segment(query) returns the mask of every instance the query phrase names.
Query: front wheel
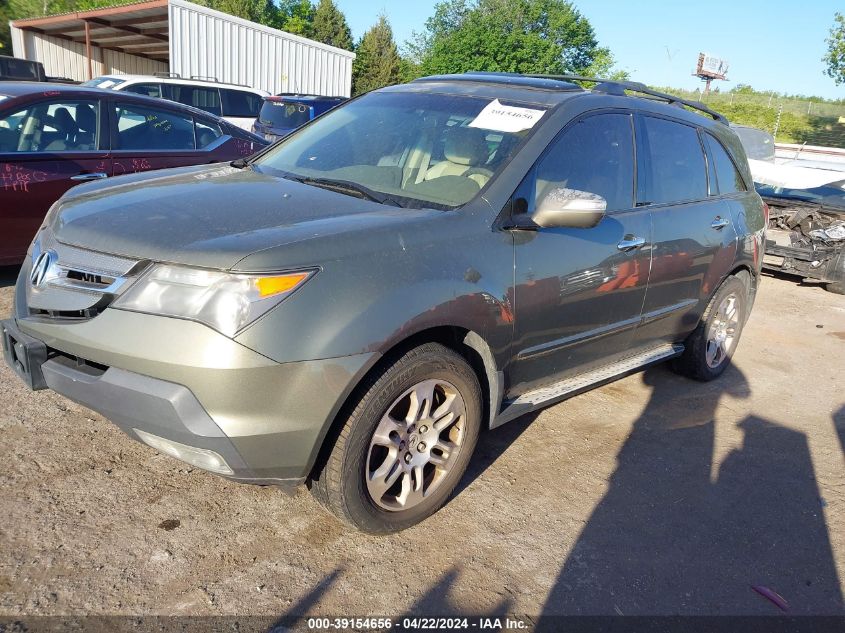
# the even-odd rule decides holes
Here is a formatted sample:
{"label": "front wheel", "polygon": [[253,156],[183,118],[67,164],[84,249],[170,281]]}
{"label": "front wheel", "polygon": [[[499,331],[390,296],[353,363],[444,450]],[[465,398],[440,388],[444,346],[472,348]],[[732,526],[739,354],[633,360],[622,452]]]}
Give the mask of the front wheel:
{"label": "front wheel", "polygon": [[713,380],[722,374],[729,365],[748,315],[749,295],[747,286],[734,275],[724,281],[712,298],[697,327],[685,342],[685,349],[682,355],[673,363],[673,367],[677,372],[692,378],[703,381]]}
{"label": "front wheel", "polygon": [[409,351],[375,377],[345,422],[323,467],[311,486],[314,496],[340,519],[368,533],[387,533],[402,530],[428,517],[444,504],[464,473],[476,443],[481,423],[481,390],[475,373],[463,357],[440,344],[428,343]]}

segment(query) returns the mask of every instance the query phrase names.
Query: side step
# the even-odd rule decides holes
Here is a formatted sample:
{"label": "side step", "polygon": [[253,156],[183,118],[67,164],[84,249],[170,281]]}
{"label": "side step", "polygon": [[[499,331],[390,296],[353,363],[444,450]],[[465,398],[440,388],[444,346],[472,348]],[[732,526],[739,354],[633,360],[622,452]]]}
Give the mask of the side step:
{"label": "side step", "polygon": [[504,401],[502,410],[490,426],[494,428],[530,412],[583,392],[599,385],[607,383],[637,371],[649,365],[680,355],[684,350],[683,344],[665,344],[616,362],[525,393],[513,399]]}

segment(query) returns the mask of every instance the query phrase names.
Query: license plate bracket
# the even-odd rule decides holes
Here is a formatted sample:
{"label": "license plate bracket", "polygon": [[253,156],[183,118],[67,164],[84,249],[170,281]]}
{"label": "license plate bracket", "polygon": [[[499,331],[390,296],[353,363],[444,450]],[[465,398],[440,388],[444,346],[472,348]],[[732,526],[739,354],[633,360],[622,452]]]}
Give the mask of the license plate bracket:
{"label": "license plate bracket", "polygon": [[46,343],[25,334],[18,329],[12,319],[0,321],[0,328],[2,332],[2,342],[4,357],[10,368],[33,390],[40,390],[48,388],[41,367],[47,359],[48,353]]}

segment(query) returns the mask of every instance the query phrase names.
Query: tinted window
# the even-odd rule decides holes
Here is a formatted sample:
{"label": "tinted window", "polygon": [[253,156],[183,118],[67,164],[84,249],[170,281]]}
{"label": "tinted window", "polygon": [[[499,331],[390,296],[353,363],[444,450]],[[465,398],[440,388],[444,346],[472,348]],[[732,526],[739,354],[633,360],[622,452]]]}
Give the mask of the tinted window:
{"label": "tinted window", "polygon": [[14,58],[0,59],[0,78],[15,80],[15,79],[37,81],[41,80],[40,64],[25,60]]}
{"label": "tinted window", "polygon": [[649,117],[643,117],[643,124],[648,152],[640,158],[639,165],[645,177],[645,189],[641,201],[657,204],[704,199],[707,195],[706,164],[697,132],[695,128],[671,121]]}
{"label": "tinted window", "polygon": [[720,142],[708,134],[705,134],[705,138],[708,145],[711,157],[712,157],[718,184],[718,192],[723,194],[747,190],[742,177],[736,168],[733,162]]}
{"label": "tinted window", "polygon": [[245,91],[230,89],[220,89],[222,100],[222,108],[223,116],[254,118],[257,117],[262,105],[263,99],[261,96]]}
{"label": "tinted window", "polygon": [[117,104],[116,111],[118,125],[116,149],[127,150],[195,150],[194,128],[192,119],[164,109],[143,107],[132,104]]}
{"label": "tinted window", "polygon": [[143,83],[131,85],[123,90],[127,92],[144,95],[152,97],[160,98],[162,97],[161,86],[155,83]]}
{"label": "tinted window", "polygon": [[311,117],[311,110],[309,106],[302,103],[266,100],[260,111],[259,119],[261,123],[279,128],[290,129],[300,127],[309,121]]}
{"label": "tinted window", "polygon": [[604,114],[586,118],[569,127],[554,142],[537,167],[535,190],[535,204],[540,202],[551,190],[559,188],[573,189],[600,195],[606,200],[608,210],[618,210],[632,208],[633,202],[634,161],[631,115],[622,114]]}
{"label": "tinted window", "polygon": [[90,100],[42,102],[0,118],[0,152],[64,151],[90,151],[99,149],[99,102]]}
{"label": "tinted window", "polygon": [[197,148],[202,149],[210,145],[223,135],[221,128],[217,123],[207,121],[195,120],[195,127]]}
{"label": "tinted window", "polygon": [[209,88],[197,86],[173,84],[163,84],[162,88],[164,97],[177,102],[193,106],[219,116],[221,115],[221,108],[219,92],[217,88]]}

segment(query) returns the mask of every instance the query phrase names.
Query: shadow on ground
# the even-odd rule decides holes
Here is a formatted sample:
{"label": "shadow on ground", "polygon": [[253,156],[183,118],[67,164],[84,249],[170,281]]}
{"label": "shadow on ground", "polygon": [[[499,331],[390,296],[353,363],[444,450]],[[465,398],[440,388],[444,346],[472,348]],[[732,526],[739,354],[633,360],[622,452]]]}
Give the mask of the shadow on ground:
{"label": "shadow on ground", "polygon": [[780,614],[779,608],[753,590],[753,586],[769,588],[784,597],[792,614],[843,614],[843,598],[805,434],[751,415],[736,423],[744,436],[742,445],[732,451],[714,469],[715,413],[723,394],[741,398],[751,395],[745,377],[733,366],[720,379],[705,386],[693,384],[660,367],[645,372],[643,380],[653,387],[649,402],[617,456],[618,463],[605,496],[598,504],[565,561],[546,602],[543,615],[572,614]]}

